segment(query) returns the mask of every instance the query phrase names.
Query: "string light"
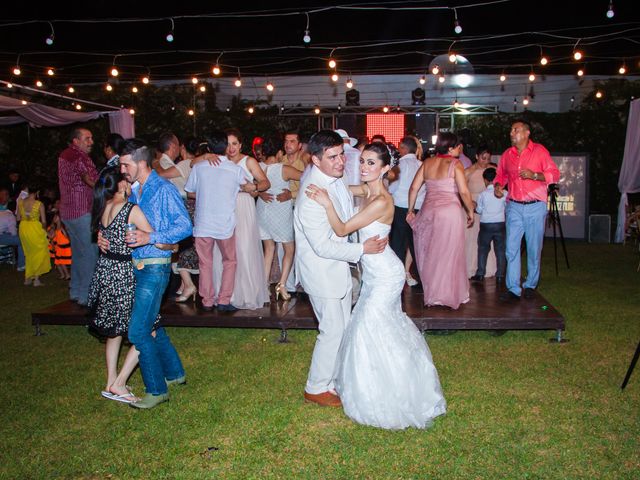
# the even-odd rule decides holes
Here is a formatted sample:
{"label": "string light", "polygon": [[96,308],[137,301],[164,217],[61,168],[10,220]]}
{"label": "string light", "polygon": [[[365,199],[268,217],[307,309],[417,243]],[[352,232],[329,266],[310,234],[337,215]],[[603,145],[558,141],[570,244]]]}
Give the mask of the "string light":
{"label": "string light", "polygon": [[137,86],[133,86],[131,90],[133,94],[134,93],[138,93],[138,89]]}
{"label": "string light", "polygon": [[505,74],[501,74],[499,78],[500,82],[502,82],[506,81],[506,77],[507,78]]}
{"label": "string light", "polygon": [[624,64],[618,69],[618,73],[622,75],[626,74],[626,65]]}
{"label": "string light", "polygon": [[346,87],[349,89],[352,89],[354,85],[354,83],[350,77],[349,77],[346,83]]}
{"label": "string light", "polygon": [[174,32],[175,26],[173,18],[170,18],[171,25],[171,29],[167,35],[166,36],[166,41],[170,43],[174,41]]}
{"label": "string light", "polygon": [[423,75],[419,78],[419,81],[420,85],[424,85],[426,82],[426,77],[427,76]]}
{"label": "string light", "polygon": [[212,71],[213,75],[217,76],[220,75],[221,71],[221,70],[218,64],[217,64],[213,67]]}
{"label": "string light", "polygon": [[251,114],[255,113],[254,112],[254,107],[252,106],[251,105],[248,109],[248,113]]}
{"label": "string light", "polygon": [[131,109],[129,109],[130,116],[131,115],[135,115],[136,112],[135,111],[132,107]]}
{"label": "string light", "polygon": [[105,89],[109,92],[111,92],[113,89],[112,85],[110,84],[106,84]]}
{"label": "string light", "polygon": [[606,17],[610,19],[614,17],[615,13],[613,7],[613,0],[610,0],[607,12],[606,13]]}
{"label": "string light", "polygon": [[118,69],[114,66],[111,70],[110,72],[111,76],[116,77],[120,74],[119,73]]}
{"label": "string light", "polygon": [[81,104],[77,103],[75,106],[76,110],[81,110],[82,108]]}
{"label": "string light", "polygon": [[573,54],[573,56],[574,60],[578,61],[582,59],[583,55],[581,51],[577,50],[575,50]]}
{"label": "string light", "polygon": [[74,93],[75,91],[74,87],[70,85],[67,90],[70,93]]}
{"label": "string light", "polygon": [[541,50],[541,55],[540,64],[544,66],[546,66],[548,64],[548,60],[547,57],[542,54],[542,48]]}
{"label": "string light", "polygon": [[306,22],[306,27],[304,31],[303,39],[303,43],[308,45],[311,41],[310,29],[309,24],[309,13],[305,12],[307,23]]}
{"label": "string light", "polygon": [[454,108],[458,108],[460,105],[458,100],[457,97],[456,97],[453,104]]}
{"label": "string light", "polygon": [[438,78],[438,82],[440,83],[444,83],[445,82],[445,78],[444,75],[440,75]]}
{"label": "string light", "polygon": [[11,89],[12,87],[13,89],[13,85],[12,83],[8,83],[6,84],[7,88]]}
{"label": "string light", "polygon": [[433,75],[438,75],[438,74],[440,70],[438,64],[434,65],[431,71]]}
{"label": "string light", "polygon": [[141,81],[142,81],[143,84],[148,85],[150,82],[150,80],[148,76],[144,76],[146,77],[143,77]]}
{"label": "string light", "polygon": [[206,87],[205,85],[201,85],[199,88],[200,92],[204,92],[202,93],[206,92]]}
{"label": "string light", "polygon": [[51,22],[47,22],[49,25],[51,29],[51,33],[50,34],[45,40],[46,45],[50,46],[53,45],[55,36],[54,30],[53,26]]}
{"label": "string light", "polygon": [[188,113],[189,116],[193,116],[195,115],[195,111],[193,109],[189,109],[187,113]]}
{"label": "string light", "polygon": [[597,99],[601,99],[603,97],[603,93],[601,91],[597,91],[595,95],[595,96]]}
{"label": "string light", "polygon": [[46,72],[48,74],[46,75],[52,76],[56,73],[55,72],[53,68],[48,68]]}
{"label": "string light", "polygon": [[241,88],[242,84],[240,73],[240,69],[238,67],[238,75],[234,83],[235,86],[239,88],[240,86]]}
{"label": "string light", "polygon": [[456,63],[457,59],[457,57],[455,53],[450,53],[448,58],[451,63]]}
{"label": "string light", "polygon": [[321,114],[320,113],[320,109],[317,105],[314,110],[314,113],[317,115]]}
{"label": "string light", "polygon": [[339,78],[338,74],[334,72],[331,76],[331,79],[333,82],[337,82]]}
{"label": "string light", "polygon": [[274,86],[271,81],[268,81],[265,87],[269,92],[273,92],[274,90]]}
{"label": "string light", "polygon": [[43,82],[39,80],[36,81],[36,86],[40,88],[43,86]]}
{"label": "string light", "polygon": [[523,105],[526,106],[529,104],[529,100],[526,96],[523,100]]}
{"label": "string light", "polygon": [[385,105],[382,110],[383,110],[383,113],[388,113],[389,111],[389,107],[386,105]]}
{"label": "string light", "polygon": [[191,80],[192,84],[196,85],[198,84],[198,80],[197,77],[192,77]]}
{"label": "string light", "polygon": [[462,33],[462,29],[461,25],[457,16],[457,11],[454,7],[454,18],[455,16],[454,23],[454,31],[456,34],[460,34]]}
{"label": "string light", "polygon": [[21,70],[19,66],[20,65],[18,65],[14,67],[12,73],[17,76],[21,75]]}
{"label": "string light", "polygon": [[528,77],[528,79],[530,82],[534,82],[536,78],[535,74],[532,72],[531,72]]}
{"label": "string light", "polygon": [[329,62],[328,63],[329,68],[333,69],[336,68],[337,64],[335,60],[336,59],[330,58]]}
{"label": "string light", "polygon": [[22,105],[27,105],[28,102],[25,100],[23,100],[21,101]]}
{"label": "string light", "polygon": [[577,75],[578,77],[582,77],[584,74],[584,68],[583,70],[582,68],[577,71]]}

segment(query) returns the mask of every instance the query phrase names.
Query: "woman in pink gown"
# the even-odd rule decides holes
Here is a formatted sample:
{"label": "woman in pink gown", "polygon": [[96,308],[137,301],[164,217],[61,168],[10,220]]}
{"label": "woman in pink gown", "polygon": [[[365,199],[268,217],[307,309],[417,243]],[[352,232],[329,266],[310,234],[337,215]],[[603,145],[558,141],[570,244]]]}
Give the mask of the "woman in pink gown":
{"label": "woman in pink gown", "polygon": [[[436,156],[425,161],[418,171],[410,188],[407,221],[413,229],[417,268],[421,277],[424,291],[424,304],[428,306],[441,305],[455,309],[469,300],[469,286],[467,274],[465,252],[465,225],[469,228],[473,223],[473,205],[464,174],[464,169],[458,158],[462,147],[458,142],[457,136],[451,133],[444,133],[439,136],[436,146]],[[417,216],[414,210],[417,194],[423,183],[428,187],[424,203]]]}

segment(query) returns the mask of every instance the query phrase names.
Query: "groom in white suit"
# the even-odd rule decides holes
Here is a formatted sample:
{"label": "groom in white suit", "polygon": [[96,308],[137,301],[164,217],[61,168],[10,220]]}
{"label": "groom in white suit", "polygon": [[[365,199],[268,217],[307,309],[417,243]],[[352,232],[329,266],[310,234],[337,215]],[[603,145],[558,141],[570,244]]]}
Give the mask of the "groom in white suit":
{"label": "groom in white suit", "polygon": [[304,394],[304,400],[326,406],[341,406],[340,398],[335,394],[333,382],[336,358],[345,328],[350,320],[352,283],[349,262],[357,263],[362,255],[382,252],[387,243],[387,239],[379,239],[376,235],[362,243],[349,243],[347,237],[338,237],[330,226],[325,208],[303,193],[310,183],[328,191],[339,216],[345,223],[353,214],[353,203],[351,195],[342,178],[345,164],[342,138],[332,130],[321,130],[312,136],[308,146],[313,166],[301,185],[294,212],[294,222],[296,249],[296,267],[301,284],[309,297],[319,324],[319,332],[316,342]]}

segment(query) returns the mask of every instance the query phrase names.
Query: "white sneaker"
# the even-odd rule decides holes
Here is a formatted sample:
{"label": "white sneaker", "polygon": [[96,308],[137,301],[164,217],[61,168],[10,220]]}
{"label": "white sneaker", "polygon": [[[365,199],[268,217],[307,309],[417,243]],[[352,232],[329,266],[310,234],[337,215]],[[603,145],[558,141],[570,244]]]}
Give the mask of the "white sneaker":
{"label": "white sneaker", "polygon": [[406,272],[406,282],[408,286],[412,287],[418,285],[418,281],[414,278],[412,276],[410,272]]}

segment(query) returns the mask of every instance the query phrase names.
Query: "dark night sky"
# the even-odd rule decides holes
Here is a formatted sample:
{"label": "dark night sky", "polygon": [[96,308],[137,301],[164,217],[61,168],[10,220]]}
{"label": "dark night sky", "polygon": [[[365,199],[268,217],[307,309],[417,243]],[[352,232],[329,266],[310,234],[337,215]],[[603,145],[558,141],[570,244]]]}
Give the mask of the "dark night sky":
{"label": "dark night sky", "polygon": [[[452,41],[457,40],[454,49],[469,59],[478,73],[528,73],[532,65],[539,70],[540,45],[552,61],[544,70],[550,74],[574,74],[578,65],[569,59],[575,39],[580,38],[587,56],[582,63],[590,74],[614,74],[624,61],[631,73],[640,73],[640,11],[635,0],[616,0],[614,4],[616,15],[612,20],[605,17],[609,0],[571,1],[530,1],[512,0],[491,5],[457,9],[464,33],[457,35],[453,32],[453,11],[328,10],[309,14],[313,48],[304,48],[301,40],[306,22],[304,13],[278,17],[252,17],[237,19],[203,18],[175,19],[175,41],[169,44],[164,37],[170,29],[170,17],[248,11],[247,3],[237,6],[227,2],[212,7],[212,2],[189,2],[189,6],[174,5],[161,7],[155,2],[122,2],[116,1],[64,2],[64,6],[50,4],[35,8],[29,1],[5,6],[0,24],[0,79],[8,80],[19,53],[23,82],[34,81],[47,65],[57,68],[56,80],[63,82],[104,81],[115,55],[142,53],[134,56],[119,56],[116,60],[124,80],[133,80],[150,71],[154,78],[184,78],[196,74],[207,76],[220,50],[226,51],[221,60],[227,75],[235,75],[239,66],[243,75],[298,75],[327,73],[326,58],[335,46],[340,70],[356,74],[387,73],[418,73],[424,70],[434,55],[446,53]],[[318,7],[320,2],[270,2],[264,6],[282,12],[304,12]],[[348,5],[407,6],[462,6],[473,2],[424,2],[352,2]],[[393,46],[375,46],[345,50],[339,48],[349,44],[425,39],[434,39]],[[130,18],[158,20],[112,23],[70,23],[65,19],[116,19]],[[586,37],[614,33],[608,41],[590,45]],[[53,22],[56,35],[53,46],[46,46],[44,40],[51,31],[47,21]],[[523,33],[552,31],[561,38]],[[516,34],[507,38],[479,39],[473,37]],[[267,48],[257,52],[230,52],[236,49]],[[29,20],[38,22],[11,26],[6,24]],[[340,2],[322,2],[321,6],[346,5]],[[275,49],[284,45],[294,48]],[[386,55],[378,59],[365,58]]]}

